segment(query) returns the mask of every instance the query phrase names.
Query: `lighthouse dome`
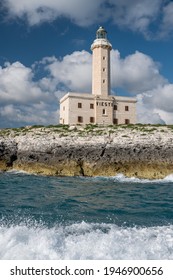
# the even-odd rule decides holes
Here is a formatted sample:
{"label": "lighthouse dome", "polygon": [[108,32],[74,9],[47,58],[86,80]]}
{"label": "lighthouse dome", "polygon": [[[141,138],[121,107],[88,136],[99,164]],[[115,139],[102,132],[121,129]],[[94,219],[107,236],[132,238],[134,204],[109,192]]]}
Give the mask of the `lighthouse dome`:
{"label": "lighthouse dome", "polygon": [[110,50],[112,49],[112,45],[110,43],[107,38],[107,31],[103,28],[105,27],[100,26],[98,30],[96,32],[96,38],[91,46],[91,50],[92,50],[97,47],[101,47],[110,49]]}
{"label": "lighthouse dome", "polygon": [[105,27],[100,26],[96,33],[96,38],[99,39],[107,39],[107,31],[103,28]]}

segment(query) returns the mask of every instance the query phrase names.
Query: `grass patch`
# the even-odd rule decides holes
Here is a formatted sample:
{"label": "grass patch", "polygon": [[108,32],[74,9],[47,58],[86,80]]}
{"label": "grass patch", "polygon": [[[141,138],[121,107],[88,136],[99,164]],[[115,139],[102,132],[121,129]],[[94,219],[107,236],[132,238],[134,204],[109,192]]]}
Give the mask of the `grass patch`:
{"label": "grass patch", "polygon": [[172,130],[173,130],[173,125],[168,125],[167,127]]}
{"label": "grass patch", "polygon": [[[173,129],[173,125],[169,125],[157,124],[153,125],[149,124],[142,124],[138,123],[139,124],[125,124],[113,125],[115,124],[108,125],[88,124],[84,126],[80,125],[74,125],[74,130],[72,126],[61,124],[43,126],[45,125],[35,125],[23,127],[24,126],[17,128],[8,128],[0,129],[0,136],[4,136],[5,137],[9,136],[13,137],[21,135],[27,135],[27,133],[31,132],[35,135],[39,133],[40,134],[38,135],[55,133],[64,135],[62,136],[64,137],[69,135],[84,136],[91,135],[95,136],[100,135],[106,135],[104,134],[110,135],[114,133],[123,132],[123,129],[125,134],[121,137],[129,137],[128,134],[138,132],[140,132],[141,137],[142,136],[153,133],[156,131],[164,133],[171,131],[172,133]],[[127,128],[127,133],[126,131]]]}

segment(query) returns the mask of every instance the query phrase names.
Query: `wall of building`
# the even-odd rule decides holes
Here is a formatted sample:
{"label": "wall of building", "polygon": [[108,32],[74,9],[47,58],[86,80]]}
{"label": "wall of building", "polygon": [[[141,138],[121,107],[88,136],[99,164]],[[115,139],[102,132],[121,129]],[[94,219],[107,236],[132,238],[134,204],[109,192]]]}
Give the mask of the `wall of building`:
{"label": "wall of building", "polygon": [[[93,118],[92,120],[93,124],[95,121],[94,106],[95,108],[94,100],[92,97],[91,99],[81,98],[77,97],[79,98],[70,97],[69,102],[69,108],[70,120],[70,124],[87,124],[91,122],[91,118]],[[82,97],[82,94],[81,95]]]}
{"label": "wall of building", "polygon": [[[114,104],[113,109],[114,107],[113,113],[113,117],[114,121],[113,122],[117,124],[126,124],[130,123],[131,124],[135,124],[136,122],[136,102],[130,101],[119,101],[117,100]],[[115,108],[116,105],[116,110]]]}
{"label": "wall of building", "polygon": [[69,124],[69,99],[66,94],[61,100],[60,103],[60,124]]}
{"label": "wall of building", "polygon": [[68,124],[72,125],[75,124],[79,124],[84,125],[89,123],[93,123],[105,125],[116,124],[136,124],[136,104],[135,99],[131,98],[126,98],[118,96],[108,96],[107,98],[102,96],[96,96],[89,94],[68,94],[61,100],[60,111],[60,124]]}
{"label": "wall of building", "polygon": [[108,125],[113,123],[113,101],[110,96],[110,98],[105,98],[101,96],[100,98],[96,98],[95,103],[95,115],[96,123],[99,124]]}
{"label": "wall of building", "polygon": [[[68,98],[68,102],[66,101],[61,103],[61,108],[65,107],[65,109],[64,111],[60,110],[60,112],[63,112],[63,114],[68,110],[68,114],[69,116],[67,124],[73,125],[74,124],[81,124],[83,125],[91,123],[95,123],[95,103],[94,98],[90,93],[89,96],[85,96],[85,94],[79,94],[76,96],[74,95],[70,96],[69,94]],[[65,120],[67,120],[67,118],[65,118],[64,114],[63,116],[62,114],[62,118],[64,117]],[[67,105],[67,109],[66,111],[66,107]]]}

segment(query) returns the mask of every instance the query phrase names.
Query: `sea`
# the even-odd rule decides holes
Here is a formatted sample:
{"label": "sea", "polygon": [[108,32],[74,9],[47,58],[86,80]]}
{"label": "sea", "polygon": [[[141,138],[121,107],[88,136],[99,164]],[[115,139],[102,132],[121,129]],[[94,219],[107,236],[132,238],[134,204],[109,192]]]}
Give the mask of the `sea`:
{"label": "sea", "polygon": [[127,178],[122,174],[112,177],[60,177],[32,175],[23,172],[11,171],[11,172],[0,172],[0,259],[9,260],[119,260],[168,260],[173,259],[173,174],[161,180],[149,180],[134,178]]}

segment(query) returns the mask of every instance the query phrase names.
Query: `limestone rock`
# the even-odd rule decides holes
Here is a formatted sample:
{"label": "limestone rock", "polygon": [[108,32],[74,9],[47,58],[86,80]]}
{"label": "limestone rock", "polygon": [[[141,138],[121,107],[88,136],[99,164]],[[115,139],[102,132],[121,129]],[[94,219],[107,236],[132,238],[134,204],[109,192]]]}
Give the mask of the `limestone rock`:
{"label": "limestone rock", "polygon": [[150,126],[145,133],[138,130],[119,127],[118,129],[113,130],[106,128],[101,129],[99,128],[94,130],[90,133],[83,128],[75,129],[70,128],[68,131],[61,131],[53,129],[34,129],[28,128],[27,131],[16,134],[12,131],[7,135],[0,134],[0,170],[19,169],[34,173],[41,174],[67,176],[79,176],[83,175],[88,176],[113,176],[119,173],[123,173],[128,176],[133,176],[145,178],[162,178],[173,172],[173,134],[172,130],[166,127],[152,130]]}

